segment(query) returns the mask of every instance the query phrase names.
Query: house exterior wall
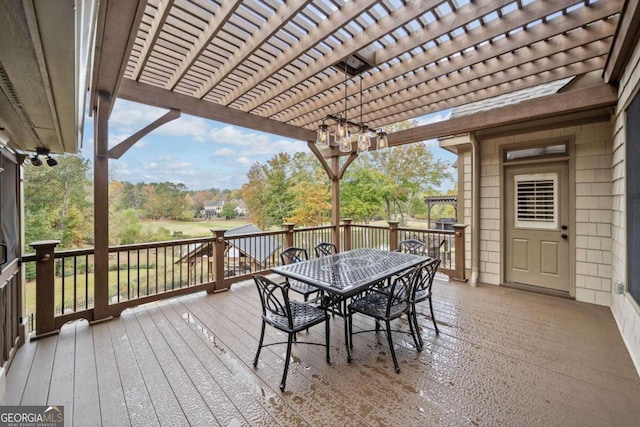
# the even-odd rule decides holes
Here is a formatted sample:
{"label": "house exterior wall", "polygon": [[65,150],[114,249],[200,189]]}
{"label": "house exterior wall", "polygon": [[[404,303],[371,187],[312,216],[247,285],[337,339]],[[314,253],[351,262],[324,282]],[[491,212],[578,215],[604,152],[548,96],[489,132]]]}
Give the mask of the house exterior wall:
{"label": "house exterior wall", "polygon": [[[619,84],[618,94],[619,98],[613,125],[612,170],[612,282],[621,281],[626,283],[627,279],[626,210],[626,183],[625,179],[626,141],[626,122],[625,111],[629,103],[638,92],[640,85],[640,48],[637,44],[628,62]],[[640,372],[640,307],[626,291],[621,296],[611,292],[611,309],[636,367]],[[627,159],[637,163],[638,159]]]}
{"label": "house exterior wall", "polygon": [[612,183],[611,179],[612,149],[610,123],[595,123],[558,129],[480,139],[481,158],[480,185],[480,261],[479,282],[498,285],[503,280],[502,199],[504,195],[501,155],[501,146],[532,142],[565,141],[573,144],[570,165],[575,181],[570,191],[570,217],[575,219],[572,250],[575,263],[571,269],[575,289],[574,293],[576,300],[603,305],[611,304],[612,245],[611,230]]}

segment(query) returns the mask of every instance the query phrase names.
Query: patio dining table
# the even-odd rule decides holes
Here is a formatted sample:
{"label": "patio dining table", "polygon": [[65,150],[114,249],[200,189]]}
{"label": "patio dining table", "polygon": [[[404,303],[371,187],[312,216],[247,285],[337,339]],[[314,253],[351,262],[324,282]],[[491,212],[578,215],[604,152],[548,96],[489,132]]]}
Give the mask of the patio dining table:
{"label": "patio dining table", "polygon": [[272,268],[272,271],[285,277],[303,282],[316,287],[326,294],[325,304],[339,308],[338,313],[344,317],[345,339],[346,347],[350,346],[347,325],[347,303],[349,298],[354,296],[393,276],[424,262],[427,258],[423,256],[382,250],[363,248],[343,252],[329,256],[316,258],[310,260],[276,267]]}

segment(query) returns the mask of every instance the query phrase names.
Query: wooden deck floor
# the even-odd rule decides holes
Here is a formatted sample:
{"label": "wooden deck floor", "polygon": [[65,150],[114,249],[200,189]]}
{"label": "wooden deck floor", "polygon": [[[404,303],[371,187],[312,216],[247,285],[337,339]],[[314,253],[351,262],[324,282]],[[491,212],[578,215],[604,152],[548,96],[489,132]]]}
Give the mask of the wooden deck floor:
{"label": "wooden deck floor", "polygon": [[[362,334],[355,336],[354,362],[347,364],[341,318],[332,320],[332,364],[325,363],[323,347],[295,345],[286,392],[281,393],[278,386],[282,370],[284,346],[264,348],[258,369],[252,367],[260,327],[259,302],[252,281],[234,285],[229,292],[209,296],[202,293],[138,307],[111,321],[89,327],[84,321],[66,325],[59,335],[22,346],[7,375],[7,389],[1,404],[64,404],[67,425],[143,426],[216,425],[315,425],[387,425],[392,426],[455,425],[580,426],[640,424],[640,382],[609,309],[511,289],[487,286],[475,288],[462,284],[439,282],[434,285],[436,317],[442,333],[435,337],[429,317],[419,316],[426,349],[417,354],[408,336],[396,335],[397,350],[402,372],[396,375],[383,334]],[[322,341],[324,327],[315,327],[305,339]],[[355,319],[355,328],[371,326]],[[276,338],[273,328],[268,330],[268,338]]]}

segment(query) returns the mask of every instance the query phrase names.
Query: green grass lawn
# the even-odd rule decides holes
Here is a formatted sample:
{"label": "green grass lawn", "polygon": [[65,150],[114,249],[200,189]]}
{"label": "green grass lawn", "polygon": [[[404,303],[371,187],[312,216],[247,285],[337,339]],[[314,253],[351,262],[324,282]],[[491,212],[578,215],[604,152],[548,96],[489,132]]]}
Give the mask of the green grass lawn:
{"label": "green grass lawn", "polygon": [[143,221],[143,224],[148,227],[160,227],[165,228],[171,231],[171,233],[180,232],[186,237],[207,237],[212,235],[211,230],[228,230],[242,226],[251,223],[247,218],[240,218],[240,219],[199,221],[183,221],[167,220]]}

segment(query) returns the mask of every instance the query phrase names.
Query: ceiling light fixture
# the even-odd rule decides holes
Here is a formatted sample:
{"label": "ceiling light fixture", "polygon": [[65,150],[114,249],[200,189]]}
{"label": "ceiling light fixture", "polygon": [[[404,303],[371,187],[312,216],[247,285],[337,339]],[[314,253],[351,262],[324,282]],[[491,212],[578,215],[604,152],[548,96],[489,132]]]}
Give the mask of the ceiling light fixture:
{"label": "ceiling light fixture", "polygon": [[351,122],[347,119],[348,103],[347,105],[348,98],[347,87],[348,81],[347,72],[349,64],[355,61],[361,61],[357,58],[348,57],[344,62],[344,113],[332,114],[327,115],[317,129],[316,142],[316,146],[321,149],[330,147],[331,132],[329,126],[325,121],[333,121],[336,125],[333,134],[334,139],[341,152],[353,152],[353,142],[349,130],[350,126],[359,130],[354,136],[357,152],[368,151],[371,145],[371,139],[370,132],[372,132],[378,137],[376,148],[380,150],[388,147],[388,141],[386,132],[381,129],[370,129],[363,121],[363,101],[362,76],[360,76],[360,123]]}

